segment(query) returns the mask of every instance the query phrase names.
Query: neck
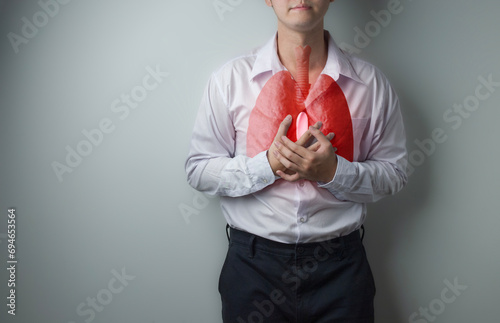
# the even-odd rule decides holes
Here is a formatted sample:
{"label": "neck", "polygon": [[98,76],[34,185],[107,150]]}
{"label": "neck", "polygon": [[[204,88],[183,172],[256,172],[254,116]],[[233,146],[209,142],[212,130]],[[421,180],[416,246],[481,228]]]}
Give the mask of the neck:
{"label": "neck", "polygon": [[323,69],[326,64],[327,58],[327,47],[322,24],[319,24],[321,28],[318,28],[312,31],[306,33],[291,31],[288,29],[278,27],[278,37],[277,41],[278,49],[278,55],[283,65],[294,75],[297,70],[296,61],[295,50],[298,46],[303,47],[307,45],[311,47],[310,62],[309,70],[311,74],[319,74]]}

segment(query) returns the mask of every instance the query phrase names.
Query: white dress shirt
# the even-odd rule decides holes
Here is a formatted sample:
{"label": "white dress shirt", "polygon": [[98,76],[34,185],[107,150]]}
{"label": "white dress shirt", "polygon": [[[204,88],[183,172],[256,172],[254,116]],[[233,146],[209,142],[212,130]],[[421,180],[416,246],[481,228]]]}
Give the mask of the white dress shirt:
{"label": "white dress shirt", "polygon": [[343,52],[339,49],[330,35],[325,31],[328,42],[328,58],[322,74],[332,77],[344,92],[352,119],[354,144],[354,159],[352,163],[339,155],[336,173],[331,183],[321,183],[304,180],[291,183],[273,175],[265,150],[251,158],[246,155],[246,138],[249,116],[264,85],[276,73],[287,69],[280,62],[277,52],[276,34],[267,44],[246,55],[233,59],[212,74],[203,96],[193,131],[189,154],[185,165],[189,184],[197,190],[213,195],[219,195],[223,215],[231,227],[284,243],[300,243],[321,241],[348,234],[360,227],[366,218],[366,204],[400,191],[407,182],[406,168],[407,160],[405,132],[397,96],[383,74],[371,64]]}

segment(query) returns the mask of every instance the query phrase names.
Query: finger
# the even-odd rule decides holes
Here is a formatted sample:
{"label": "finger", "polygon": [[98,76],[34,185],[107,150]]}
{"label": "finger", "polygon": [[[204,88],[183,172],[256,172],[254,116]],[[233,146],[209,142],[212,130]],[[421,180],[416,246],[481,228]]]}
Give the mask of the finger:
{"label": "finger", "polygon": [[313,137],[310,132],[310,131],[307,130],[297,141],[296,144],[300,146],[306,147],[308,143]]}
{"label": "finger", "polygon": [[[321,147],[321,143],[317,141],[316,142],[309,146],[307,149],[311,151],[315,152]],[[329,133],[326,137],[328,141],[332,142],[331,141],[334,137],[335,136],[334,133]],[[335,150],[336,152],[336,147]]]}
{"label": "finger", "polygon": [[314,152],[318,151],[321,146],[322,145],[318,142],[315,142],[314,144],[307,148],[309,149],[309,150]]}
{"label": "finger", "polygon": [[331,141],[335,136],[335,134],[334,133],[330,133],[326,136],[328,141]]}
{"label": "finger", "polygon": [[287,133],[290,126],[292,122],[292,117],[291,115],[287,115],[281,123],[279,127],[276,135],[275,140],[279,140],[282,136],[286,136]]}
{"label": "finger", "polygon": [[292,155],[294,155],[298,156],[302,158],[306,157],[308,153],[308,149],[302,146],[298,145],[285,136],[283,136],[281,141],[284,146],[284,148],[280,148],[281,153],[286,153],[285,157],[293,158]]}
{"label": "finger", "polygon": [[[286,168],[291,170],[294,171],[301,162],[302,161],[302,157],[295,152],[290,149],[282,143],[275,141],[274,144],[277,148],[273,153],[276,159],[278,159]],[[290,141],[287,137],[286,139],[282,139]]]}
{"label": "finger", "polygon": [[[294,164],[288,159],[281,154],[278,150],[274,150],[273,153],[274,158],[280,162],[288,172],[290,172],[294,173],[294,172],[291,168],[295,167],[295,164]],[[276,174],[278,174],[278,171],[283,171],[280,169],[276,171]]]}
{"label": "finger", "polygon": [[[297,141],[296,144],[300,146],[306,147],[309,146],[313,137],[308,129],[302,135]],[[317,121],[315,125],[311,126],[317,129],[321,129],[322,125],[322,123],[321,121]]]}
{"label": "finger", "polygon": [[310,127],[309,130],[310,131],[312,136],[316,138],[320,144],[324,144],[330,141],[321,131],[313,127]]}
{"label": "finger", "polygon": [[315,127],[317,129],[321,129],[321,128],[323,125],[321,121],[317,121],[319,122],[316,122],[316,124],[312,126]]}

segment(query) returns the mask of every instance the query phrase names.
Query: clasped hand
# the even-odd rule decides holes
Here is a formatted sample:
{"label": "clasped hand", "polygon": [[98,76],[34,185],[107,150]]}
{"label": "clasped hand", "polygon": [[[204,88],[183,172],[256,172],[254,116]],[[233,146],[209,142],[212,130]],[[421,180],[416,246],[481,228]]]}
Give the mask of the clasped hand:
{"label": "clasped hand", "polygon": [[292,122],[292,118],[289,114],[280,125],[273,142],[267,153],[268,160],[274,173],[287,181],[294,182],[303,179],[313,181],[330,182],[333,178],[335,174],[337,166],[337,157],[335,153],[337,149],[332,146],[330,142],[333,138],[335,134],[331,133],[325,136],[320,130],[322,123],[318,122],[312,126],[295,142],[285,137]]}

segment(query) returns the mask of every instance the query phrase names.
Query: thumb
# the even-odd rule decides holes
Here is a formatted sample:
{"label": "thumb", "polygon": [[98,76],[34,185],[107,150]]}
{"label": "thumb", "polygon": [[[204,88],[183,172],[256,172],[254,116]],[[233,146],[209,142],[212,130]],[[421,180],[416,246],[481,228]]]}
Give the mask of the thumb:
{"label": "thumb", "polygon": [[282,136],[286,136],[287,133],[290,126],[292,122],[292,117],[291,115],[287,115],[281,123],[278,129],[277,133],[275,137],[275,141],[280,139]]}

